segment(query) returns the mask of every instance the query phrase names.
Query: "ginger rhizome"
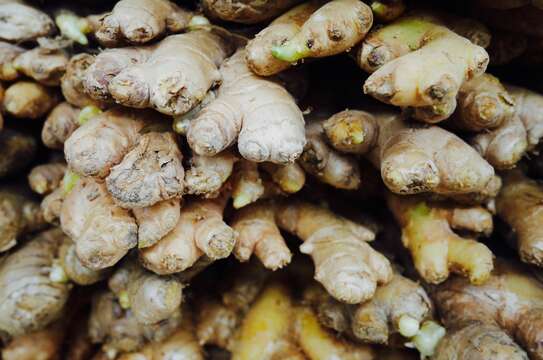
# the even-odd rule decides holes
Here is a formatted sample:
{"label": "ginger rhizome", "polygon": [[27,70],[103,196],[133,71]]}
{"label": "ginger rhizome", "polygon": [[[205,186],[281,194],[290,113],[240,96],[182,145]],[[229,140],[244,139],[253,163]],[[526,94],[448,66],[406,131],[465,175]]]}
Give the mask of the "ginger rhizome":
{"label": "ginger rhizome", "polygon": [[422,286],[396,272],[389,283],[379,286],[371,300],[358,304],[344,304],[334,299],[321,288],[316,286],[310,287],[305,291],[304,298],[315,310],[320,322],[325,326],[356,340],[376,344],[389,344],[396,334],[409,338],[417,334],[423,321],[431,317],[433,308],[431,301]]}
{"label": "ginger rhizome", "polygon": [[78,121],[78,117],[80,113],[80,109],[73,106],[67,102],[62,102],[54,107],[49,114],[42,127],[41,139],[45,146],[49,148],[62,150],[64,147],[64,143],[70,136],[80,125]]}
{"label": "ginger rhizome", "polygon": [[20,1],[14,0],[7,0],[0,3],[0,12],[2,15],[0,22],[0,40],[5,40],[11,42],[18,43],[37,39],[38,37],[52,35],[55,30],[55,25],[51,18],[45,13],[33,7],[24,4]]}
{"label": "ginger rhizome", "polygon": [[540,229],[543,195],[543,187],[537,182],[528,178],[519,170],[512,170],[504,175],[504,185],[496,200],[496,208],[498,216],[511,226],[515,235],[515,240],[521,260],[539,266],[543,266],[543,234]]}
{"label": "ginger rhizome", "polygon": [[15,337],[1,350],[2,359],[7,360],[33,360],[37,359],[44,360],[54,360],[58,358],[62,348],[64,337],[64,328],[60,322],[56,322],[44,329]]}
{"label": "ginger rhizome", "polygon": [[450,272],[456,273],[466,276],[473,284],[482,284],[487,280],[493,267],[493,254],[485,245],[473,239],[461,237],[455,233],[452,229],[465,230],[477,234],[489,235],[493,230],[492,214],[482,207],[478,206],[471,207],[449,206],[429,203],[420,198],[412,197],[402,197],[390,194],[388,198],[388,203],[402,229],[402,243],[410,252],[416,269],[423,279],[430,283],[440,283],[448,278]]}
{"label": "ginger rhizome", "polygon": [[203,29],[184,34],[169,36],[157,44],[145,47],[110,49],[98,54],[87,70],[84,85],[87,93],[97,100],[113,100],[122,105],[139,108],[152,108],[169,115],[181,115],[189,111],[201,101],[209,90],[221,80],[219,66],[234,50],[235,45],[234,40],[225,30]]}
{"label": "ginger rhizome", "polygon": [[194,15],[190,12],[180,7],[173,2],[168,0],[122,0],[117,2],[110,13],[102,15],[98,21],[94,34],[101,45],[109,47],[118,47],[124,43],[139,44],[143,44],[163,35],[165,33],[175,33],[180,32],[188,28]]}
{"label": "ginger rhizome", "polygon": [[55,86],[60,84],[60,80],[65,72],[69,60],[67,54],[61,50],[55,49],[49,49],[41,47],[37,47],[25,52],[16,57],[13,62],[13,65],[18,71],[44,85],[51,86]]}
{"label": "ginger rhizome", "polygon": [[46,87],[38,83],[27,81],[20,81],[11,85],[6,89],[2,105],[3,109],[12,116],[19,118],[37,119],[48,113],[59,101],[59,97],[55,90]]}
{"label": "ginger rhizome", "polygon": [[0,152],[0,179],[17,173],[23,169],[33,160],[37,150],[37,142],[33,136],[14,130],[0,128],[0,149],[3,149]]}
{"label": "ginger rhizome", "polygon": [[[496,332],[503,332],[502,338],[507,338],[506,334],[515,339],[533,359],[543,359],[543,350],[540,345],[542,335],[538,328],[543,320],[543,287],[537,280],[530,275],[529,271],[518,264],[499,259],[491,276],[483,285],[474,286],[461,277],[454,277],[437,287],[433,292],[433,297],[441,318],[445,326],[449,328],[461,328],[474,322],[478,322],[497,329]],[[516,357],[502,357],[526,359],[528,357],[519,355],[524,353],[509,339],[509,347]],[[496,336],[493,342],[499,342],[500,338]],[[478,337],[485,337],[480,333]]]}
{"label": "ginger rhizome", "polygon": [[66,71],[61,79],[61,91],[66,101],[70,104],[77,107],[94,106],[101,108],[105,108],[105,103],[92,97],[86,93],[85,84],[86,71],[94,61],[94,56],[87,53],[81,53],[71,57],[66,67]]}
{"label": "ginger rhizome", "polygon": [[[386,103],[402,107],[424,108],[435,114],[451,114],[456,105],[456,96],[463,83],[484,73],[489,60],[488,55],[484,49],[452,31],[433,15],[416,13],[401,17],[396,21],[370,33],[363,42],[356,56],[359,64],[364,70],[372,73],[364,85],[364,92]],[[431,74],[426,70],[432,68]],[[415,110],[415,117],[419,117]]]}
{"label": "ginger rhizome", "polygon": [[60,186],[61,182],[64,177],[66,170],[66,166],[63,162],[55,163],[52,162],[34,167],[30,172],[28,176],[28,181],[31,189],[35,192],[41,195],[45,195],[50,193]]}
{"label": "ginger rhizome", "polygon": [[[236,142],[239,152],[245,159],[255,162],[262,162],[267,161],[279,164],[285,164],[290,163],[300,156],[305,143],[303,115],[290,94],[280,85],[269,79],[260,78],[252,73],[247,66],[244,51],[240,50],[222,64],[220,71],[222,76],[222,83],[219,89],[217,98],[204,108],[190,123],[187,139],[192,150],[199,155],[212,156],[219,153]],[[268,99],[275,99],[271,103]]]}
{"label": "ginger rhizome", "polygon": [[225,191],[218,198],[205,200],[201,199],[190,200],[182,207],[179,220],[173,229],[164,237],[154,245],[140,249],[140,259],[146,268],[158,274],[163,275],[177,273],[187,269],[194,265],[203,256],[213,260],[225,258],[232,252],[236,239],[236,233],[223,220],[223,212],[227,202],[229,193]]}
{"label": "ginger rhizome", "polygon": [[189,194],[202,196],[206,198],[213,198],[219,196],[219,191],[231,175],[233,171],[234,165],[238,158],[227,150],[211,157],[193,154],[190,160],[190,167],[185,173],[185,191]]}
{"label": "ginger rhizome", "polygon": [[331,144],[341,151],[359,154],[365,154],[375,167],[379,169],[384,183],[392,192],[400,194],[414,194],[424,192],[430,192],[447,195],[474,193],[483,193],[494,180],[494,169],[471,147],[454,134],[436,126],[419,127],[402,120],[401,115],[390,111],[378,111],[370,113],[359,111],[349,110],[338,113],[327,120],[323,126]]}
{"label": "ginger rhizome", "polygon": [[0,265],[0,330],[12,336],[20,335],[30,331],[40,330],[60,317],[70,291],[71,285],[66,283],[51,281],[50,274],[51,266],[57,254],[65,236],[59,228],[42,232],[16,251],[8,255]]}
{"label": "ginger rhizome", "polygon": [[275,20],[266,28],[259,33],[247,44],[247,62],[250,68],[259,75],[266,76],[275,74],[290,67],[292,63],[307,57],[324,57],[338,54],[349,50],[363,38],[372,26],[373,21],[372,12],[369,6],[360,1],[354,0],[334,0],[327,4],[319,1],[309,1],[290,10]]}
{"label": "ginger rhizome", "polygon": [[247,0],[203,0],[202,5],[206,14],[213,18],[245,24],[252,24],[265,21],[271,19],[300,1],[301,0],[265,0],[261,1]]}
{"label": "ginger rhizome", "polygon": [[0,81],[12,81],[18,78],[19,74],[14,64],[14,60],[21,54],[25,51],[25,49],[16,45],[11,44],[6,42],[0,41]]}

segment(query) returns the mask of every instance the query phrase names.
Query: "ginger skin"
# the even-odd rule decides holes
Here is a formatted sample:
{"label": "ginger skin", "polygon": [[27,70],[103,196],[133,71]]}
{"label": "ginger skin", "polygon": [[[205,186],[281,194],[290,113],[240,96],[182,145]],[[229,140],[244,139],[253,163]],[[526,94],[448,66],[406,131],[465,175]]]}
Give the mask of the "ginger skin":
{"label": "ginger skin", "polygon": [[13,65],[18,71],[44,85],[51,86],[56,86],[60,84],[60,80],[65,72],[69,60],[67,54],[60,50],[54,50],[38,47],[20,54],[14,61]]}
{"label": "ginger skin", "polygon": [[388,204],[402,228],[402,241],[404,245],[411,253],[415,267],[425,281],[436,284],[448,279],[450,271],[468,277],[471,283],[482,284],[487,280],[493,267],[493,254],[485,245],[470,238],[464,238],[454,233],[453,229],[460,229],[482,234],[490,234],[493,228],[492,215],[485,209],[481,207],[443,207],[433,204],[428,204],[423,200],[415,198],[402,197],[390,194],[388,198]]}
{"label": "ginger skin", "polygon": [[34,120],[40,118],[46,114],[60,101],[55,91],[40,84],[34,82],[24,81],[20,81],[11,85],[6,89],[2,107],[7,113],[17,118],[26,118]]}
{"label": "ginger skin", "polygon": [[512,170],[504,175],[504,185],[496,200],[496,208],[498,216],[511,226],[516,236],[516,244],[519,254],[521,261],[543,267],[543,234],[540,227],[543,195],[543,189],[539,183],[524,176],[520,170]]}
{"label": "ginger skin", "polygon": [[80,110],[66,102],[62,102],[54,107],[48,116],[42,128],[41,138],[43,143],[49,148],[63,150],[65,140],[81,125],[77,121]]}
{"label": "ginger skin", "polygon": [[65,236],[60,229],[56,228],[41,233],[16,251],[10,254],[0,265],[0,302],[1,306],[0,319],[0,329],[13,337],[32,331],[40,330],[60,317],[64,306],[67,301],[71,285],[52,281],[49,276],[52,263],[56,256]]}
{"label": "ginger skin", "polygon": [[41,195],[45,195],[50,193],[60,186],[66,170],[66,165],[63,163],[47,163],[49,164],[38,165],[32,169],[28,176],[28,181],[31,189],[35,192]]}
{"label": "ginger skin", "polygon": [[276,221],[280,228],[297,236],[305,242],[300,247],[300,251],[311,256],[315,266],[315,279],[322,284],[331,295],[339,301],[354,304],[367,300],[374,296],[378,284],[388,283],[392,278],[392,269],[390,263],[383,255],[371,248],[366,242],[373,240],[375,236],[373,232],[364,226],[341,217],[324,208],[301,202],[285,202],[276,209]]}
{"label": "ginger skin", "polygon": [[0,40],[4,40],[15,43],[19,43],[27,41],[31,41],[43,36],[53,35],[55,29],[55,25],[51,18],[45,13],[33,7],[25,5],[16,1],[3,1],[0,5],[0,13],[2,13],[2,18],[0,21]]}
{"label": "ginger skin", "polygon": [[0,129],[0,149],[3,149],[0,153],[0,179],[14,174],[25,168],[34,158],[37,148],[36,140],[31,135],[22,133],[9,129]]}
{"label": "ginger skin", "polygon": [[[248,69],[245,59],[245,54],[244,50],[240,50],[221,65],[222,83],[218,91],[218,97],[202,110],[198,116],[190,122],[187,139],[192,150],[199,155],[212,156],[219,153],[231,145],[237,140],[239,153],[247,160],[257,162],[269,161],[278,164],[285,164],[292,163],[302,152],[305,141],[303,115],[290,94],[280,85],[269,80],[257,77]],[[273,103],[268,102],[271,98],[275,99]]]}
{"label": "ginger skin", "polygon": [[96,38],[101,45],[108,47],[118,47],[124,43],[139,44],[146,43],[166,33],[175,33],[180,32],[188,27],[193,14],[189,11],[185,10],[168,0],[121,0],[115,4],[111,12],[104,15],[98,21],[97,27],[94,32]]}
{"label": "ginger skin", "polygon": [[64,337],[64,330],[62,324],[57,322],[42,330],[23,335],[17,336],[2,349],[1,355],[3,360],[58,360],[62,348]]}
{"label": "ginger skin", "polygon": [[302,189],[305,183],[306,179],[304,170],[296,163],[285,165],[279,165],[271,163],[264,163],[259,166],[270,175],[272,180],[280,189],[282,191],[288,194],[296,193]]}
{"label": "ginger skin", "polygon": [[50,277],[59,282],[71,281],[75,284],[85,286],[94,284],[103,279],[109,274],[107,269],[94,270],[86,267],[83,265],[77,256],[74,243],[70,238],[66,237],[59,251],[58,259],[54,262]]}
{"label": "ginger skin", "polygon": [[264,195],[265,187],[259,173],[257,164],[253,162],[244,159],[235,164],[232,182],[232,192],[233,206],[236,210],[256,201]]}
{"label": "ginger skin", "polygon": [[87,53],[82,53],[73,56],[68,63],[64,74],[61,79],[61,90],[64,97],[68,103],[77,107],[94,106],[101,108],[105,107],[105,104],[99,99],[95,99],[86,93],[84,80],[85,80],[87,70],[94,61],[94,56]]}
{"label": "ginger skin", "polygon": [[21,54],[26,50],[23,48],[6,42],[0,41],[0,81],[12,81],[17,79],[19,75],[17,70],[14,65],[14,60]]}
{"label": "ginger skin", "polygon": [[233,171],[234,165],[238,158],[230,152],[226,151],[210,157],[193,154],[190,163],[190,167],[185,173],[185,189],[188,194],[203,196],[205,198],[212,198],[217,197],[222,186],[231,175]]}
{"label": "ginger skin", "polygon": [[143,266],[159,275],[171,274],[183,271],[191,267],[204,255],[213,260],[227,257],[233,250],[237,234],[223,221],[223,213],[229,194],[222,194],[219,198],[206,200],[192,200],[182,207],[180,218],[174,229],[158,242],[152,246],[140,249],[140,256]]}
{"label": "ginger skin", "polygon": [[179,220],[180,217],[181,199],[171,199],[169,200],[159,202],[152,206],[143,208],[136,208],[132,210],[135,218],[138,224],[138,247],[143,248],[148,247],[153,245],[169,233],[175,227]]}
{"label": "ginger skin", "polygon": [[300,1],[301,0],[266,0],[262,1],[246,0],[203,0],[202,5],[206,14],[213,18],[245,24],[253,24],[265,21],[273,18]]}
{"label": "ginger skin", "polygon": [[[496,268],[488,280],[483,285],[475,286],[469,283],[463,278],[455,277],[440,285],[434,290],[433,297],[441,317],[446,327],[462,327],[473,322],[477,322],[496,327],[516,340],[526,351],[532,359],[543,360],[543,350],[540,345],[542,335],[538,329],[543,320],[543,288],[539,282],[529,274],[528,270],[517,264],[509,263],[501,259],[497,261]],[[518,349],[516,353],[523,353]]]}

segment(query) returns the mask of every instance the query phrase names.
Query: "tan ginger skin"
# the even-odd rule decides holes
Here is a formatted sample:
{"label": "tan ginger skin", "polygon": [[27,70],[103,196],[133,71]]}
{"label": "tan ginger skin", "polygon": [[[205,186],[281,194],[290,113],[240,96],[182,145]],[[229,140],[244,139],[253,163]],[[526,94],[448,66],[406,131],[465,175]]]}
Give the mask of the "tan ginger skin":
{"label": "tan ginger skin", "polygon": [[52,149],[63,150],[65,140],[81,125],[78,122],[78,116],[80,112],[80,109],[73,106],[67,102],[61,102],[53,108],[47,117],[43,125],[41,135],[41,139],[45,146]]}
{"label": "tan ginger skin", "polygon": [[56,86],[60,84],[60,80],[66,70],[69,59],[67,54],[61,50],[54,50],[39,47],[26,51],[15,58],[13,65],[18,71],[44,85],[51,86]]}
{"label": "tan ginger skin", "polygon": [[74,240],[77,256],[86,267],[96,270],[112,266],[120,260],[129,250],[137,245],[138,239],[138,230],[136,222],[128,210],[123,209],[117,206],[107,191],[105,184],[90,178],[81,178],[65,198],[61,209],[60,220],[63,231]]}
{"label": "tan ginger skin", "polygon": [[101,108],[105,108],[105,103],[99,99],[95,99],[85,92],[85,79],[87,70],[96,59],[93,55],[86,53],[81,53],[71,57],[68,63],[64,74],[61,79],[61,91],[66,101],[70,104],[77,107],[83,107],[91,105]]}
{"label": "tan ginger skin", "polygon": [[[59,228],[43,231],[16,251],[10,254],[0,265],[0,297],[1,301],[0,330],[14,336],[41,329],[61,317],[63,308],[68,298],[71,286],[70,284],[52,281],[49,276],[52,263],[56,257],[65,236]],[[40,296],[38,301],[35,297]]]}
{"label": "tan ginger skin", "polygon": [[[193,151],[200,155],[212,156],[222,151],[237,141],[239,153],[246,159],[255,162],[261,162],[268,161],[279,164],[286,164],[291,163],[300,156],[305,144],[304,125],[303,115],[290,94],[280,85],[270,80],[261,78],[255,75],[248,69],[245,59],[245,54],[244,50],[240,50],[221,65],[222,83],[218,91],[218,97],[202,110],[198,116],[191,121],[187,137],[189,144]],[[275,99],[273,104],[267,101],[271,98]]]}
{"label": "tan ginger skin", "polygon": [[45,195],[50,193],[60,186],[66,170],[66,164],[61,162],[57,163],[50,163],[39,165],[33,168],[28,175],[28,181],[31,189],[35,192],[41,195]]}
{"label": "tan ginger skin", "polygon": [[[484,285],[474,286],[461,277],[454,277],[435,288],[433,296],[440,315],[446,327],[462,327],[473,322],[477,322],[493,326],[512,337],[524,348],[531,358],[538,360],[543,359],[543,350],[540,345],[542,335],[538,327],[543,321],[543,287],[528,271],[519,264],[509,263],[501,259],[497,261],[496,268]],[[526,355],[520,356],[523,352],[519,349],[514,358],[527,359]],[[510,357],[501,357],[505,359]]]}
{"label": "tan ginger skin", "polygon": [[271,176],[271,180],[278,186],[280,190],[288,194],[296,193],[302,189],[306,180],[305,172],[299,164],[295,163],[285,165],[281,165],[270,163],[262,163],[259,167]]}
{"label": "tan ginger skin", "polygon": [[235,244],[236,234],[223,220],[223,212],[229,197],[228,191],[215,199],[204,200],[194,199],[183,206],[179,220],[173,230],[153,246],[140,249],[140,259],[146,268],[160,275],[171,274],[183,271],[191,267],[204,255],[211,259],[218,259],[227,257],[231,252]]}
{"label": "tan ginger skin", "polygon": [[400,114],[389,111],[379,111],[371,113],[349,110],[334,115],[324,123],[324,128],[331,144],[344,151],[366,155],[376,168],[380,169],[382,178],[385,184],[392,192],[400,194],[412,194],[427,192],[449,195],[484,192],[494,180],[494,169],[471,147],[454,134],[436,126],[426,127],[415,127],[402,120]]}
{"label": "tan ginger skin", "polygon": [[109,273],[108,269],[93,270],[83,265],[77,256],[74,243],[70,238],[66,237],[60,248],[58,258],[53,265],[53,271],[57,272],[49,276],[52,277],[57,281],[62,282],[70,281],[78,285],[86,286],[94,284],[104,279]]}
{"label": "tan ginger skin", "polygon": [[19,74],[14,64],[14,60],[21,54],[26,50],[23,48],[6,42],[0,41],[0,81],[12,81],[18,78]]}
{"label": "tan ginger skin", "polygon": [[423,287],[415,282],[395,272],[390,282],[378,287],[373,298],[361,304],[344,304],[334,299],[320,287],[314,286],[305,291],[304,298],[315,310],[321,324],[336,331],[346,334],[352,339],[374,344],[389,344],[394,336],[398,334],[407,337],[413,337],[419,329],[421,323],[432,316],[433,306]]}
{"label": "tan ginger skin", "polygon": [[521,260],[525,262],[539,266],[543,266],[543,234],[541,231],[541,221],[543,194],[543,187],[537,182],[528,178],[519,170],[512,170],[504,175],[504,185],[496,200],[496,208],[498,216],[511,226],[516,236],[516,244]]}
{"label": "tan ginger skin", "polygon": [[232,1],[226,0],[203,0],[202,5],[206,13],[213,18],[245,24],[252,24],[261,22],[272,19],[300,1],[301,0],[266,0],[262,1],[248,0],[236,0]]}
{"label": "tan ginger skin", "polygon": [[397,220],[402,228],[402,242],[412,255],[414,265],[418,272],[425,281],[436,284],[445,281],[449,276],[449,272],[457,273],[467,277],[473,284],[482,284],[487,280],[493,267],[493,254],[485,245],[473,239],[461,237],[455,233],[453,229],[464,230],[487,235],[491,233],[493,228],[492,215],[485,209],[479,206],[473,207],[443,206],[427,203],[419,198],[405,197],[389,194],[388,203]]}
{"label": "tan ginger skin", "polygon": [[26,118],[35,120],[45,115],[60,101],[56,91],[34,82],[26,81],[19,81],[7,87],[2,106],[7,113],[17,118]]}
{"label": "tan ginger skin", "polygon": [[105,100],[111,97],[118,103],[125,106],[140,108],[150,107],[168,115],[181,115],[189,111],[201,101],[209,90],[221,80],[219,66],[234,50],[234,40],[223,30],[199,30],[184,34],[169,36],[157,44],[141,48],[126,48],[106,50],[99,54],[92,65],[88,68],[85,81],[86,92],[97,100]]}
{"label": "tan ginger skin", "polygon": [[49,16],[33,7],[14,1],[5,1],[0,4],[0,13],[2,13],[2,18],[0,21],[0,40],[3,40],[16,43],[35,40],[39,37],[52,35],[55,31],[55,24]]}
{"label": "tan ginger skin", "polygon": [[7,360],[58,360],[61,352],[64,338],[64,328],[61,323],[57,322],[42,330],[23,335],[17,336],[2,349],[2,359]]}
{"label": "tan ginger skin", "polygon": [[122,0],[117,2],[110,13],[105,14],[99,18],[94,34],[100,44],[107,47],[118,47],[124,43],[139,44],[146,43],[166,33],[176,33],[186,29],[193,15],[192,13],[178,6],[174,2],[167,0]]}
{"label": "tan ginger skin", "polygon": [[181,200],[178,198],[162,201],[148,207],[131,209],[138,225],[138,247],[143,248],[148,247],[153,245],[174,229],[178,222],[180,217]]}
{"label": "tan ginger skin", "polygon": [[219,196],[219,191],[223,185],[231,175],[233,171],[235,162],[239,160],[235,155],[228,151],[225,151],[210,157],[193,154],[190,160],[190,167],[185,173],[185,191],[189,194],[202,196],[205,198],[213,198]]}
{"label": "tan ginger skin", "polygon": [[324,57],[338,54],[347,51],[362,39],[372,26],[373,18],[371,8],[362,2],[353,0],[334,0],[327,4],[321,1],[314,0],[302,4],[290,10],[275,20],[266,28],[259,33],[247,44],[247,63],[252,70],[259,75],[264,76],[273,75],[290,67],[292,63],[306,57]]}

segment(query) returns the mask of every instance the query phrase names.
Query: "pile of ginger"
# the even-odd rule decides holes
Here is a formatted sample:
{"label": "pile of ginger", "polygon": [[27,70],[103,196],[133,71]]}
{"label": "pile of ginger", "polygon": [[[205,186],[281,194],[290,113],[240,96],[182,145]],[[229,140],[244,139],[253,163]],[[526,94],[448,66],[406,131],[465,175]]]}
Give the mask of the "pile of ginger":
{"label": "pile of ginger", "polygon": [[0,0],[0,353],[3,360],[279,360],[384,360],[425,358],[435,360],[543,359],[543,174],[541,158],[543,131],[543,90],[539,69],[543,63],[543,3],[533,0],[484,0],[431,2],[422,0],[192,0],[130,0],[85,2]]}

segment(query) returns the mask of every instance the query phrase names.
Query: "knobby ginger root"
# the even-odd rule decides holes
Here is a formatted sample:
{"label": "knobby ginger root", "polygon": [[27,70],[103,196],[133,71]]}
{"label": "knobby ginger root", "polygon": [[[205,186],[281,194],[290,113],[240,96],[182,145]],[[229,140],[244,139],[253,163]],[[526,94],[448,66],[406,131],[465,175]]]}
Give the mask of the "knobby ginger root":
{"label": "knobby ginger root", "polygon": [[402,228],[402,241],[404,245],[411,253],[415,267],[423,279],[430,283],[440,283],[447,279],[450,271],[466,276],[473,284],[482,284],[487,280],[493,267],[493,254],[484,244],[469,238],[464,238],[456,234],[452,229],[466,230],[475,233],[490,235],[493,227],[492,216],[486,209],[479,207],[448,207],[427,203],[423,200],[411,197],[402,197],[390,194],[388,200],[389,206]]}
{"label": "knobby ginger root", "polygon": [[82,53],[71,57],[66,67],[66,70],[61,79],[61,88],[63,96],[68,103],[77,107],[96,106],[101,108],[105,108],[105,103],[99,99],[96,99],[87,94],[85,88],[85,78],[87,69],[89,68],[94,61],[94,56],[87,53]]}
{"label": "knobby ginger root", "polygon": [[406,8],[406,6],[403,0],[373,0],[370,5],[374,16],[378,21],[383,22],[389,22],[393,21],[403,14]]}
{"label": "knobby ginger root", "polygon": [[187,139],[192,150],[199,155],[212,156],[219,153],[237,141],[240,154],[249,161],[258,162],[268,161],[280,164],[292,163],[301,153],[305,144],[303,115],[290,94],[280,85],[272,81],[258,77],[248,69],[245,59],[245,52],[241,49],[221,65],[222,83],[218,91],[218,97],[202,110],[198,116],[190,122]]}
{"label": "knobby ginger root", "polygon": [[47,223],[56,225],[60,225],[59,220],[63,202],[65,197],[65,193],[61,186],[59,187],[43,198],[40,206],[42,214],[44,219]]}
{"label": "knobby ginger root", "polygon": [[14,174],[23,169],[33,160],[37,149],[36,140],[30,135],[9,129],[0,129],[0,149],[3,149],[0,153],[0,178],[2,178]]}
{"label": "knobby ginger root", "polygon": [[93,176],[104,177],[108,175],[112,166],[119,164],[127,153],[134,148],[140,139],[140,131],[149,123],[157,119],[157,115],[150,112],[117,108],[105,112],[91,119],[74,131],[64,144],[65,157],[69,167],[77,173],[86,176]]}
{"label": "knobby ginger root", "polygon": [[67,54],[61,50],[55,49],[53,50],[41,47],[36,47],[17,56],[13,62],[13,65],[18,71],[44,85],[51,86],[59,85],[61,78],[65,72],[69,60]]}
{"label": "knobby ginger root", "polygon": [[64,282],[71,281],[78,285],[86,286],[94,284],[103,279],[108,275],[108,270],[104,269],[96,270],[90,269],[83,265],[77,256],[74,242],[68,237],[66,237],[59,251],[58,259],[55,260],[50,274],[50,278],[57,282]]}
{"label": "knobby ginger root", "polygon": [[54,107],[52,111],[51,111],[43,125],[41,135],[42,142],[49,148],[62,150],[64,146],[64,143],[69,136],[79,127],[78,118],[80,111],[80,109],[73,106],[66,102],[62,102]]}
{"label": "knobby ginger root", "polygon": [[304,295],[305,299],[314,307],[320,322],[325,326],[341,333],[345,333],[355,340],[359,340],[367,343],[388,344],[391,337],[398,333],[404,337],[411,338],[417,334],[423,321],[432,315],[432,303],[422,286],[395,272],[391,281],[377,288],[374,297],[362,304],[343,304],[334,299],[321,288],[315,286],[308,289]]}
{"label": "knobby ginger root", "polygon": [[[516,340],[526,351],[532,359],[543,360],[543,351],[541,344],[542,335],[538,328],[543,321],[543,287],[527,270],[518,264],[508,263],[503,260],[499,260],[494,271],[488,280],[483,285],[475,286],[469,283],[463,278],[455,277],[440,285],[434,291],[433,297],[445,327],[461,327],[474,322],[479,322],[500,329]],[[518,358],[526,359],[526,356],[518,357],[522,352],[519,348],[515,353]]]}
{"label": "knobby ginger root", "polygon": [[70,284],[52,281],[49,276],[51,267],[65,236],[59,228],[42,232],[30,241],[7,257],[0,266],[0,329],[12,336],[21,335],[28,332],[42,329],[46,326],[60,317],[69,294]]}
{"label": "knobby ginger root", "polygon": [[235,165],[232,183],[232,190],[233,208],[238,209],[256,201],[264,195],[265,187],[259,173],[257,164],[247,160],[242,160]]}
{"label": "knobby ginger root", "polygon": [[0,41],[0,81],[12,81],[16,79],[20,75],[14,65],[14,61],[18,55],[22,54],[26,50],[23,48],[6,42]]}
{"label": "knobby ginger root", "polygon": [[130,209],[152,206],[162,201],[174,198],[180,198],[183,193],[184,183],[184,170],[182,164],[182,155],[173,132],[160,133],[156,132],[150,132],[140,136],[136,146],[126,154],[120,163],[112,167],[106,181],[108,191],[119,206]]}
{"label": "knobby ginger root", "polygon": [[188,194],[199,195],[208,198],[217,197],[222,186],[231,175],[233,171],[234,165],[238,158],[229,151],[225,151],[210,157],[193,154],[190,160],[190,167],[185,173],[185,189]]}
{"label": "knobby ginger root", "polygon": [[38,203],[31,197],[25,194],[24,189],[16,187],[4,186],[0,188],[0,252],[6,251],[16,245],[19,237],[44,228],[46,224]]}
{"label": "knobby ginger root", "polygon": [[0,4],[0,12],[2,16],[0,20],[0,39],[16,43],[34,40],[39,37],[51,35],[55,30],[55,26],[53,21],[47,14],[32,7],[25,5],[21,2],[8,0],[4,1]]}
{"label": "knobby ginger root", "polygon": [[300,251],[311,256],[315,265],[315,279],[320,282],[333,297],[343,302],[355,304],[371,298],[374,294],[378,284],[384,284],[392,280],[392,271],[390,263],[383,255],[371,248],[366,242],[374,239],[375,234],[366,227],[337,215],[327,209],[306,203],[287,201],[276,209],[276,220],[280,228],[297,236],[305,242],[300,247]]}
{"label": "knobby ginger root", "polygon": [[140,257],[143,264],[146,268],[160,275],[170,274],[180,272],[193,266],[204,254],[211,259],[218,259],[227,257],[233,249],[236,239],[236,234],[223,220],[223,213],[229,194],[226,192],[216,199],[202,200],[192,200],[182,207],[180,218],[174,229],[154,245],[140,250]]}
{"label": "knobby ginger root", "polygon": [[45,195],[50,193],[60,186],[62,180],[66,171],[66,165],[63,163],[46,163],[48,164],[39,165],[33,168],[29,174],[28,179],[30,187],[33,191],[41,195]]}
{"label": "knobby ginger root", "polygon": [[130,212],[117,206],[112,198],[108,193],[105,184],[90,178],[81,178],[65,198],[61,209],[60,220],[62,228],[74,241],[77,255],[84,266],[96,270],[112,266],[120,260],[129,250],[137,245],[138,237],[138,231],[136,222]]}
{"label": "knobby ginger root", "polygon": [[301,1],[299,0],[263,0],[258,1],[252,0],[203,0],[202,3],[204,10],[210,17],[244,24],[252,24],[265,21],[273,18],[285,10]]}
{"label": "knobby ginger root", "polygon": [[343,151],[361,154],[367,153],[368,159],[380,170],[383,181],[392,192],[402,194],[412,194],[427,192],[449,195],[485,192],[494,180],[494,169],[471,147],[454,134],[436,126],[426,127],[418,127],[404,122],[399,114],[388,111],[367,112],[348,110],[335,115],[323,124],[332,145]]}
{"label": "knobby ginger root", "polygon": [[280,189],[282,191],[288,194],[296,193],[302,189],[305,183],[305,173],[301,166],[296,163],[285,165],[279,165],[271,163],[263,163],[259,166],[270,175],[272,180]]}
{"label": "knobby ginger root", "polygon": [[143,248],[148,247],[153,245],[172,231],[179,221],[180,216],[181,200],[177,198],[159,202],[152,206],[141,208],[136,208],[132,210],[137,223],[138,223],[138,247]]}
{"label": "knobby ginger root", "polygon": [[539,183],[524,176],[520,170],[513,170],[505,174],[504,179],[504,185],[496,200],[496,206],[497,214],[507,223],[511,226],[516,236],[516,244],[520,257],[522,261],[543,267],[543,233],[540,226],[541,221],[543,197],[543,188]]}
{"label": "knobby ginger root", "polygon": [[119,353],[136,351],[140,349],[149,341],[161,341],[167,338],[180,327],[183,315],[180,307],[167,319],[156,324],[145,325],[138,322],[133,313],[128,310],[124,310],[113,293],[101,291],[94,294],[92,303],[92,307],[89,320],[89,335],[93,343],[101,343],[103,351],[107,354],[109,358],[114,358]]}
{"label": "knobby ginger root", "polygon": [[38,119],[46,114],[59,102],[59,98],[55,90],[34,82],[24,81],[19,81],[9,86],[6,90],[2,105],[4,110],[9,114],[15,117],[20,118]]}
{"label": "knobby ginger root", "polygon": [[290,263],[292,255],[283,238],[275,221],[274,205],[267,201],[260,201],[243,208],[237,211],[231,224],[232,228],[239,234],[237,240],[234,250],[234,254],[239,261],[248,261],[253,253],[267,269],[276,270]]}
{"label": "knobby ginger root", "polygon": [[134,44],[142,44],[150,41],[162,35],[167,32],[172,33],[180,32],[187,29],[194,14],[180,7],[173,2],[166,0],[121,0],[115,4],[111,12],[104,15],[98,20],[98,27],[95,32],[95,36],[101,45],[109,47],[118,47],[126,42]]}
{"label": "knobby ginger root", "polygon": [[185,34],[168,36],[158,44],[143,48],[130,48],[107,50],[98,55],[93,64],[88,68],[85,84],[88,93],[97,99],[103,99],[110,96],[119,104],[131,107],[142,108],[152,107],[160,112],[170,115],[180,115],[189,111],[201,101],[212,87],[222,79],[218,68],[225,58],[233,52],[235,44],[233,38],[223,30],[198,30]]}
{"label": "knobby ginger root", "polygon": [[121,264],[121,265],[109,279],[108,282],[109,287],[116,296],[121,307],[126,310],[130,309],[133,315],[139,323],[146,325],[156,324],[163,320],[167,319],[175,313],[181,305],[183,284],[179,280],[172,276],[159,276],[143,269],[136,259],[129,258]]}
{"label": "knobby ginger root", "polygon": [[23,335],[17,336],[2,349],[2,359],[7,360],[54,360],[59,359],[64,339],[64,328],[61,323],[57,322],[42,330]]}
{"label": "knobby ginger root", "polygon": [[371,8],[363,2],[356,0],[334,0],[321,7],[308,17],[302,24],[296,25],[305,19],[290,21],[295,28],[292,34],[288,39],[271,47],[272,55],[278,59],[289,62],[294,62],[307,57],[322,57],[334,55],[347,51],[365,37],[373,23],[373,14]]}

